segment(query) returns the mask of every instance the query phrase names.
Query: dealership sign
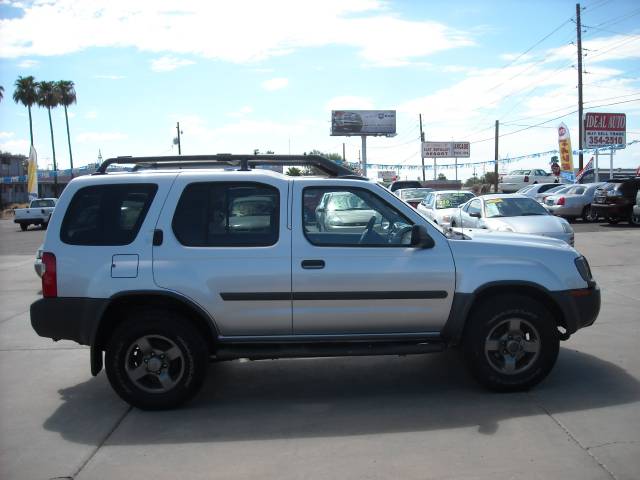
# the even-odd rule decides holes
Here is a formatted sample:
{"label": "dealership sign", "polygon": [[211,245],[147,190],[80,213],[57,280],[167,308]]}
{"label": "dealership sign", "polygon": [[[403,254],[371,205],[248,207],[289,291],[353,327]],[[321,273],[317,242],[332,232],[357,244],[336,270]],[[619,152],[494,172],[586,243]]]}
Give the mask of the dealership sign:
{"label": "dealership sign", "polygon": [[422,142],[422,158],[470,158],[470,142]]}
{"label": "dealership sign", "polygon": [[600,113],[590,112],[585,114],[584,119],[585,148],[595,148],[612,146],[614,148],[618,148],[622,149],[626,147],[626,114],[618,113]]}
{"label": "dealership sign", "polygon": [[335,136],[370,135],[374,136],[379,135],[392,136],[396,134],[396,110],[335,110],[331,112],[331,135]]}

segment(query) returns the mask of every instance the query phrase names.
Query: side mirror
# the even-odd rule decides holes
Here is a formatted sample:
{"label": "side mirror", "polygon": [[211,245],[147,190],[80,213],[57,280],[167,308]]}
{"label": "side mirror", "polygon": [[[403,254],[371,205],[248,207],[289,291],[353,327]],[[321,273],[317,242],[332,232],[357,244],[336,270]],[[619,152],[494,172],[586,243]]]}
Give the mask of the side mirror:
{"label": "side mirror", "polygon": [[472,217],[477,218],[481,218],[481,216],[480,212],[473,212],[469,213],[469,216]]}
{"label": "side mirror", "polygon": [[432,248],[436,245],[433,239],[429,234],[424,226],[416,224],[412,227],[411,234],[411,241],[410,246],[414,248],[425,249]]}

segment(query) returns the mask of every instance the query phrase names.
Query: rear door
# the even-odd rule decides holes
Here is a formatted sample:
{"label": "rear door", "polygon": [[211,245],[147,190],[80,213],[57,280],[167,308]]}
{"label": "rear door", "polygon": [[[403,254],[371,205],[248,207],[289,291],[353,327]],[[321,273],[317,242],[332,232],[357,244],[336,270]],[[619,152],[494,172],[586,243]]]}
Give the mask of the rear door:
{"label": "rear door", "polygon": [[[295,335],[326,335],[439,332],[448,318],[454,290],[455,269],[447,239],[428,224],[437,245],[430,249],[409,248],[411,227],[416,222],[427,223],[409,207],[396,198],[391,201],[369,189],[345,183],[330,186],[326,180],[294,182],[292,261],[293,329]],[[344,199],[331,217],[331,229],[321,231],[303,213],[304,204],[325,194],[342,197],[352,196],[351,200]],[[368,212],[369,218],[363,218],[361,212]]]}
{"label": "rear door", "polygon": [[200,176],[180,175],[176,180],[156,227],[163,235],[162,244],[153,247],[153,269],[155,282],[159,286],[186,296],[209,312],[222,336],[291,335],[291,233],[287,225],[288,181],[264,176],[253,177],[248,172],[245,176],[217,174]]}

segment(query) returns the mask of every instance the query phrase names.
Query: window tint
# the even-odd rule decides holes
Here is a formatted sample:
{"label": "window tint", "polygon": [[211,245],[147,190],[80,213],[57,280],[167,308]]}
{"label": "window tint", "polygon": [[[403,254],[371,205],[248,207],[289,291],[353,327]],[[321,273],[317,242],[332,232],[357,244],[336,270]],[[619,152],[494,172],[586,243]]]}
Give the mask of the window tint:
{"label": "window tint", "polygon": [[557,188],[557,185],[553,184],[551,184],[541,185],[538,191],[540,193],[541,193],[552,190],[552,189]]}
{"label": "window tint", "polygon": [[96,246],[123,245],[131,243],[136,237],[157,190],[157,184],[122,184],[120,185],[104,185],[85,187],[76,192],[66,212],[61,229],[61,239],[64,243],[76,245],[92,245]]}
{"label": "window tint", "polygon": [[413,223],[397,210],[381,198],[367,190],[355,188],[336,188],[305,188],[303,195],[303,227],[305,236],[313,245],[324,246],[382,247],[409,245],[411,240],[411,228]]}
{"label": "window tint", "polygon": [[172,223],[173,230],[179,242],[184,245],[201,247],[214,246],[269,246],[277,243],[279,231],[279,192],[275,187],[252,183],[194,183],[187,186],[182,194],[177,206]]}
{"label": "window tint", "polygon": [[31,202],[30,208],[36,208],[51,207],[55,207],[55,204],[53,200],[35,200]]}

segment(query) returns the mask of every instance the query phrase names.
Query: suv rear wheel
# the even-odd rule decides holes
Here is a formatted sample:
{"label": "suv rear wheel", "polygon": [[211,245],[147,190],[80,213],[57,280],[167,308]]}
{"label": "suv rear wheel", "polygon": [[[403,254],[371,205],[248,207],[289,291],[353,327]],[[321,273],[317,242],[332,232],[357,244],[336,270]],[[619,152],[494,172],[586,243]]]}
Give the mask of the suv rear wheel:
{"label": "suv rear wheel", "polygon": [[182,314],[158,309],[133,311],[125,321],[116,328],[107,346],[105,358],[105,368],[110,383],[119,396],[132,405],[145,410],[156,410],[177,407],[191,398],[199,391],[205,377],[208,361],[207,347],[204,341],[196,330]]}
{"label": "suv rear wheel", "polygon": [[488,388],[498,391],[517,391],[529,389],[545,378],[555,363],[559,350],[559,337],[553,317],[541,304],[525,296],[519,295],[507,295],[493,298],[490,302],[485,302],[472,317],[464,338],[464,352],[468,367],[477,380]]}

